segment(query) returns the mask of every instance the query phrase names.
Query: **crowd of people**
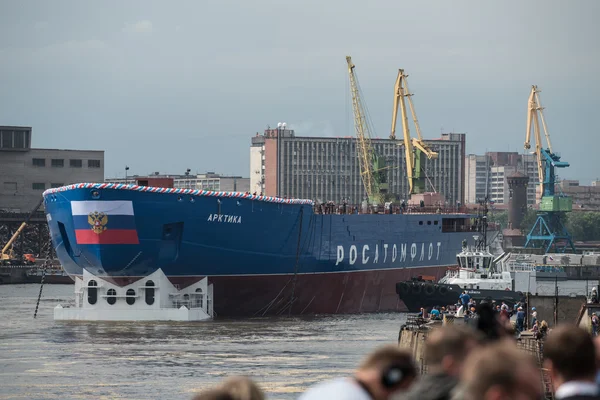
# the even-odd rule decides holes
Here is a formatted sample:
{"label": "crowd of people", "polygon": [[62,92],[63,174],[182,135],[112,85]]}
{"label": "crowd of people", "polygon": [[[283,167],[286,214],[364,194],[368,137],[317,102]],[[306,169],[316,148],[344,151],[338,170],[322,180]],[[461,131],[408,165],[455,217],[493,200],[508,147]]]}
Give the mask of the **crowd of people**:
{"label": "crowd of people", "polygon": [[[502,322],[498,314],[490,304],[482,304],[477,307],[478,318],[475,324],[456,324],[446,325],[433,329],[427,336],[424,348],[424,360],[427,367],[427,372],[422,375],[411,349],[404,349],[394,345],[383,346],[369,353],[351,376],[337,377],[315,384],[299,395],[298,400],[480,400],[541,400],[545,395],[540,366],[532,354],[518,348],[515,336]],[[555,327],[543,338],[543,367],[551,379],[555,400],[600,399],[600,348],[600,338],[595,338],[588,332],[573,325],[566,324]],[[247,377],[232,377],[217,386],[195,395],[194,400],[264,400],[266,396],[256,383]]]}

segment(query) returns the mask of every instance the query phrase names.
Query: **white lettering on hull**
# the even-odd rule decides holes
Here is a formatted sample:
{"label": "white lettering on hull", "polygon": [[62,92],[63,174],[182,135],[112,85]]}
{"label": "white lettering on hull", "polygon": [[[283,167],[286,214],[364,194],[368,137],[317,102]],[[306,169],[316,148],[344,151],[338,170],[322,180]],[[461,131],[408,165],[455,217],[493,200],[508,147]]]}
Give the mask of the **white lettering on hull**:
{"label": "white lettering on hull", "polygon": [[241,224],[242,222],[242,218],[243,217],[239,216],[220,214],[209,214],[207,221],[208,222],[226,223],[230,223]]}
{"label": "white lettering on hull", "polygon": [[[408,263],[415,264],[426,260],[429,261],[434,260],[439,262],[442,243],[438,242],[434,243],[421,243],[420,250],[417,243],[404,243],[391,245],[391,254],[390,260],[392,264],[402,264],[406,263],[408,254]],[[350,265],[359,264],[365,265],[370,263],[375,264],[379,264],[379,244],[376,244],[373,249],[366,244],[361,246],[351,245],[346,253],[344,246],[338,245],[336,249],[336,266],[342,263],[346,260]],[[388,258],[388,249],[390,245],[384,242],[382,246],[383,252],[383,259],[382,263],[386,263]],[[398,258],[398,247],[400,247],[400,253]],[[435,245],[437,248],[437,252],[433,250]],[[359,259],[359,251],[361,256]]]}

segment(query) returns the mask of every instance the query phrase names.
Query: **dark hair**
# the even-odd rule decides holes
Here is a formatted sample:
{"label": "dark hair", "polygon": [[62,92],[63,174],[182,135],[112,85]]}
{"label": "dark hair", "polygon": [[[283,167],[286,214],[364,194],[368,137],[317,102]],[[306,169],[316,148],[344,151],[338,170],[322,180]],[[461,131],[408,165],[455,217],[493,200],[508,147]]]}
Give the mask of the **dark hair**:
{"label": "dark hair", "polygon": [[499,322],[495,311],[490,303],[480,303],[477,307],[476,312],[478,316],[476,320],[475,325],[476,329],[479,330],[487,341],[493,341],[497,340],[501,337],[500,332],[501,326]]}
{"label": "dark hair", "polygon": [[549,333],[544,345],[544,358],[552,362],[553,369],[567,381],[594,376],[596,371],[595,352],[594,342],[589,334],[579,327],[570,325],[563,325],[555,328]]}

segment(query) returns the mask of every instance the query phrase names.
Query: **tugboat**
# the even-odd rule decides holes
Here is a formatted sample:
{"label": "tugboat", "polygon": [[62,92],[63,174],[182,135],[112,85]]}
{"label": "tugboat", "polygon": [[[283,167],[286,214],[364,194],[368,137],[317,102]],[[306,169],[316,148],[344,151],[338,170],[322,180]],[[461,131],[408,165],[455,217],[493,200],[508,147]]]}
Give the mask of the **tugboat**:
{"label": "tugboat", "polygon": [[478,214],[477,221],[481,235],[474,235],[476,246],[468,246],[465,239],[462,243],[462,251],[456,255],[458,267],[448,269],[445,274],[437,283],[420,276],[413,278],[409,281],[400,282],[396,283],[396,292],[410,312],[418,312],[422,308],[427,309],[436,306],[445,306],[457,304],[460,294],[464,291],[479,303],[484,300],[489,301],[504,302],[510,306],[524,299],[524,293],[513,291],[513,280],[509,271],[504,271],[498,267],[497,261],[502,257],[495,258],[489,249],[487,241],[487,200],[483,204],[483,211]]}

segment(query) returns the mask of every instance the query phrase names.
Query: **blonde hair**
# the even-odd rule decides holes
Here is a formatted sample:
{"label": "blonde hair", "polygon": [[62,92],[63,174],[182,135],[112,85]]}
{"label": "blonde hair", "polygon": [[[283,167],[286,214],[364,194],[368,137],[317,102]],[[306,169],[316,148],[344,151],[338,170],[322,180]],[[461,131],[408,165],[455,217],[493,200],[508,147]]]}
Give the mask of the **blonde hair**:
{"label": "blonde hair", "polygon": [[228,393],[236,400],[264,400],[265,397],[263,392],[255,382],[248,377],[244,376],[233,376],[224,380],[220,386],[220,388]]}
{"label": "blonde hair", "polygon": [[222,383],[215,387],[204,391],[194,396],[191,400],[264,400],[265,397],[263,392],[256,383],[246,376],[234,376],[225,379]]}

